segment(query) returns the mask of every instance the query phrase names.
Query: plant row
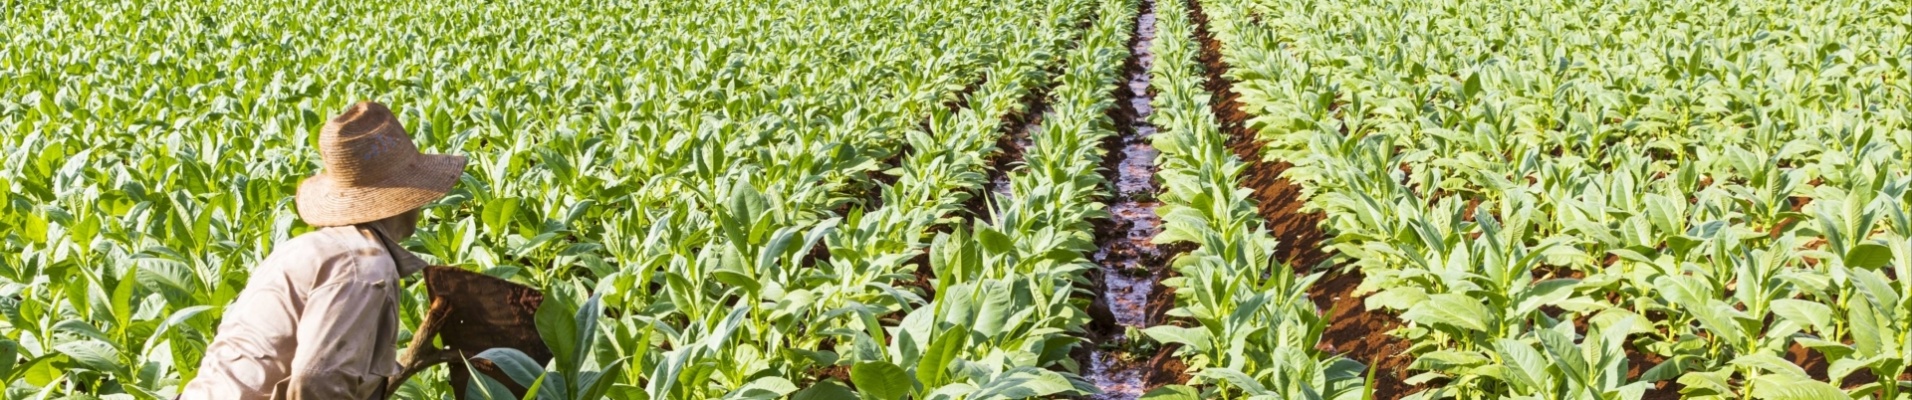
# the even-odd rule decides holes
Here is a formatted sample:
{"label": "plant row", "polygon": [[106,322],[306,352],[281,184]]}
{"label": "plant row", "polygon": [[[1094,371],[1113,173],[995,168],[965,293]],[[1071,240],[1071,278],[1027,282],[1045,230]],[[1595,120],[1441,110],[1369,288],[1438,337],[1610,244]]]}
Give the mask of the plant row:
{"label": "plant row", "polygon": [[1154,340],[1180,346],[1177,355],[1185,359],[1195,386],[1170,386],[1151,393],[1150,398],[1360,398],[1363,394],[1363,364],[1318,350],[1328,320],[1307,297],[1307,289],[1321,274],[1298,276],[1293,268],[1275,259],[1276,241],[1265,227],[1249,191],[1239,185],[1246,164],[1232,153],[1210,107],[1211,95],[1205,88],[1203,67],[1196,61],[1200,49],[1188,4],[1177,0],[1156,1],[1157,35],[1152,47],[1157,58],[1149,69],[1156,92],[1153,101],[1156,108],[1148,121],[1160,129],[1151,142],[1162,154],[1156,162],[1165,191],[1160,195],[1163,232],[1153,239],[1159,244],[1192,244],[1194,248],[1172,260],[1172,269],[1180,275],[1164,282],[1175,289],[1177,307],[1168,313],[1183,323],[1153,327],[1144,331]]}
{"label": "plant row", "polygon": [[[948,0],[914,5],[867,1],[531,2],[316,5],[309,2],[8,3],[3,23],[13,35],[0,51],[0,124],[15,134],[0,136],[1,300],[0,373],[11,397],[84,395],[166,399],[192,377],[223,310],[273,244],[305,231],[287,199],[300,179],[317,171],[313,133],[329,114],[361,98],[390,102],[425,150],[471,155],[472,162],[456,193],[426,210],[425,229],[406,245],[438,263],[463,266],[544,288],[559,314],[604,309],[616,316],[593,329],[546,337],[556,347],[586,349],[553,361],[542,393],[557,398],[696,398],[783,395],[826,385],[830,371],[881,359],[897,314],[926,305],[930,292],[901,288],[930,231],[949,224],[962,198],[945,195],[976,190],[1002,116],[1015,112],[1084,14],[1082,2]],[[437,371],[406,385],[400,396],[437,399],[450,392]],[[413,285],[406,290],[404,329],[416,324],[424,289]],[[986,387],[1000,374],[964,370],[944,380]]]}
{"label": "plant row", "polygon": [[1640,398],[1653,390],[1693,398],[1906,398],[1908,360],[1912,362],[1912,288],[1902,279],[1912,272],[1912,162],[1912,73],[1906,4],[1838,0],[1790,2],[1752,0],[1715,2],[1609,0],[1578,2],[1204,0],[1204,7],[1252,127],[1268,144],[1266,156],[1296,164],[1285,176],[1306,186],[1310,206],[1326,213],[1331,248],[1363,275],[1368,308],[1397,314],[1406,324],[1392,333],[1411,341],[1416,398]]}

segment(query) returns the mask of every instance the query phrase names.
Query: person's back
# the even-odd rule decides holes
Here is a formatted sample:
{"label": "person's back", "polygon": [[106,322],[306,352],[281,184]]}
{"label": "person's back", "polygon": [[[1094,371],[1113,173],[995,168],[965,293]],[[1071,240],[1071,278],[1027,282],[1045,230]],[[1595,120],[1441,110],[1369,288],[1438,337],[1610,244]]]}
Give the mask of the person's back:
{"label": "person's back", "polygon": [[[324,228],[283,243],[254,271],[246,290],[226,312],[229,317],[220,325],[221,341],[215,341],[206,351],[207,366],[200,375],[223,374],[233,378],[221,380],[197,379],[187,388],[187,397],[205,393],[206,398],[227,398],[213,395],[240,392],[246,398],[285,398],[288,392],[325,393],[343,398],[364,399],[376,394],[362,391],[375,388],[399,371],[393,349],[398,322],[395,308],[382,306],[398,303],[399,279],[403,274],[373,232],[353,226]],[[332,332],[306,332],[298,328],[301,315],[329,315],[336,323],[322,325]],[[300,371],[293,371],[293,361],[301,352],[338,354],[321,365],[303,364]],[[329,342],[335,348],[299,347],[301,334]],[[370,335],[372,340],[326,341],[326,337]],[[219,387],[232,383],[268,383],[261,387]],[[306,379],[315,374],[324,375],[323,379]],[[312,384],[325,385],[321,387],[303,387]],[[323,354],[304,354],[316,358]]]}
{"label": "person's back", "polygon": [[376,103],[360,103],[327,124],[320,138],[326,172],[302,183],[296,200],[301,218],[319,229],[280,244],[253,272],[244,290],[224,312],[218,335],[207,349],[198,373],[179,396],[182,400],[382,399],[389,380],[401,372],[395,351],[401,278],[418,272],[425,264],[396,243],[411,236],[422,206],[444,195],[463,173],[464,157],[420,155],[388,109]]}

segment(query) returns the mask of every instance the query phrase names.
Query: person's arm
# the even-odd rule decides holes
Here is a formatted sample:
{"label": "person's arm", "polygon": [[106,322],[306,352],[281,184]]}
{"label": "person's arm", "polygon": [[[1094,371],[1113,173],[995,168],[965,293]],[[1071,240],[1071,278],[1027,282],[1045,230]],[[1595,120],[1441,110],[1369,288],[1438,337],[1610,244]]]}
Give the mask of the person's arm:
{"label": "person's arm", "polygon": [[[297,345],[285,398],[297,400],[370,399],[378,395],[385,383],[385,378],[374,373],[375,352],[393,350],[378,348],[383,317],[393,305],[387,303],[385,282],[354,270],[337,271],[328,282],[310,292],[298,325]],[[361,267],[351,260],[342,260],[336,267],[351,269]]]}

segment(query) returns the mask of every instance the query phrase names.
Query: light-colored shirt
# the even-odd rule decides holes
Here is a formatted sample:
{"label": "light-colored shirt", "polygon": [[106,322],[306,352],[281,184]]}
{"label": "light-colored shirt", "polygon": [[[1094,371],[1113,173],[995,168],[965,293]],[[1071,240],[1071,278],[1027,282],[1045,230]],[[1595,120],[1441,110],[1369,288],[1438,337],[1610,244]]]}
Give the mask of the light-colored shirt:
{"label": "light-colored shirt", "polygon": [[401,278],[423,269],[424,261],[376,233],[368,226],[325,227],[280,244],[255,270],[237,300],[226,308],[217,336],[208,347],[198,374],[181,393],[182,400],[369,399],[380,396],[388,378],[400,373],[395,347]]}

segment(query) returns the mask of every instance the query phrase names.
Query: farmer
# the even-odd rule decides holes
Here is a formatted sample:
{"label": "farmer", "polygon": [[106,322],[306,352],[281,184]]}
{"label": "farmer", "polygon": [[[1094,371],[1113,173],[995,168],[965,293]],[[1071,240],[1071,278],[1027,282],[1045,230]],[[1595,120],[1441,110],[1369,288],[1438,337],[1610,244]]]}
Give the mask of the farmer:
{"label": "farmer", "polygon": [[227,309],[217,335],[207,349],[197,377],[186,386],[182,400],[283,399],[332,400],[384,399],[387,379],[400,372],[395,350],[401,277],[416,273],[426,265],[397,244],[413,235],[421,207],[444,196],[461,177],[465,156],[421,154],[386,105],[361,101],[324,125],[318,141],[323,171],[301,183],[295,198],[300,218],[318,229],[278,245],[253,272],[246,287]]}

